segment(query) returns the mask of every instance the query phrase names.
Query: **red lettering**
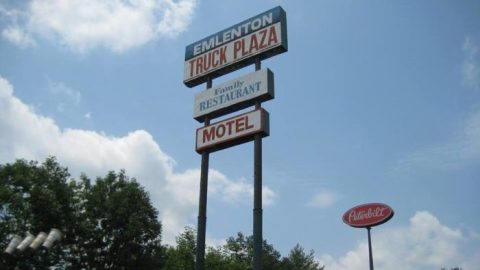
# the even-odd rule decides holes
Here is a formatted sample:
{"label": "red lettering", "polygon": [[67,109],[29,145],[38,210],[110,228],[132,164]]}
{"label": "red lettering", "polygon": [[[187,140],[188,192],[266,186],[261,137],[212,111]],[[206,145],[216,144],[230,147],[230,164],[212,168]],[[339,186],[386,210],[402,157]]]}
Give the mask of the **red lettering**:
{"label": "red lettering", "polygon": [[189,61],[190,69],[190,77],[193,77],[194,65],[196,59],[195,58]]}
{"label": "red lettering", "polygon": [[264,29],[266,30],[262,30],[258,33],[261,35],[261,38],[260,47],[258,48],[262,49],[266,47],[267,47],[266,41],[266,37],[267,31],[269,29]]}
{"label": "red lettering", "polygon": [[198,57],[196,60],[197,64],[196,62],[196,70],[195,75],[197,75],[201,73],[203,73],[203,58],[201,58],[205,56],[200,56],[202,57]]}
{"label": "red lettering", "polygon": [[227,60],[226,58],[226,54],[227,46],[222,47],[224,48],[220,48],[220,65],[225,64],[226,64]]}
{"label": "red lettering", "polygon": [[205,72],[209,70],[212,62],[213,61],[212,56],[213,58],[213,52],[209,52],[206,56],[205,54],[204,69]]}
{"label": "red lettering", "polygon": [[212,66],[214,69],[217,65],[218,66],[219,62],[216,58],[215,60],[215,54],[217,54],[217,56],[220,52],[219,50],[215,50],[212,54]]}
{"label": "red lettering", "polygon": [[241,40],[242,44],[242,57],[246,55],[248,52],[245,47],[245,39],[243,39]]}
{"label": "red lettering", "polygon": [[243,118],[238,118],[236,121],[236,132],[240,132],[246,129],[243,127],[245,126],[245,122],[243,121],[247,118],[245,117],[241,117]]}
{"label": "red lettering", "polygon": [[247,130],[255,127],[253,126],[255,125],[249,125],[248,118],[249,117],[245,117],[245,121],[246,119],[245,124],[246,128],[245,129]]}
{"label": "red lettering", "polygon": [[218,125],[218,126],[216,130],[216,134],[217,138],[223,137],[225,134],[226,129],[224,125],[222,124]]}
{"label": "red lettering", "polygon": [[278,41],[276,31],[274,26],[273,25],[270,29],[268,45],[270,45],[278,43]]}
{"label": "red lettering", "polygon": [[249,53],[252,53],[253,49],[258,50],[258,43],[256,35],[252,35],[251,37],[250,48]]}
{"label": "red lettering", "polygon": [[202,138],[204,144],[205,142],[215,140],[215,128],[213,127],[209,129],[204,129],[203,131]]}
{"label": "red lettering", "polygon": [[237,40],[236,42],[235,40],[234,47],[234,59],[235,59],[239,58],[237,57],[237,53],[241,50],[242,46],[241,40]]}
{"label": "red lettering", "polygon": [[232,133],[232,125],[236,122],[232,120],[227,122],[226,123],[227,127],[228,125],[228,135],[231,135]]}

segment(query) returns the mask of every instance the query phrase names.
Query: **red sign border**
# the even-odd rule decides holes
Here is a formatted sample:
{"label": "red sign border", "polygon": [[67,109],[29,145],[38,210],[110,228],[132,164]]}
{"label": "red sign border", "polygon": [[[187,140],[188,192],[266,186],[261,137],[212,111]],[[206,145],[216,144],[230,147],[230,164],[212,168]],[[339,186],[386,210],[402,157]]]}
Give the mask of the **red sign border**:
{"label": "red sign border", "polygon": [[[351,208],[344,213],[342,217],[343,222],[348,225],[352,227],[359,228],[366,228],[380,225],[387,222],[388,221],[394,216],[394,212],[393,208],[388,205],[384,203],[367,203],[359,205],[358,205]],[[351,211],[360,208],[367,206],[371,206],[369,205],[375,206],[379,206],[386,207],[390,210],[390,214],[386,217],[379,221],[371,223],[367,223],[356,225],[354,225],[350,223],[346,220],[346,218]]]}

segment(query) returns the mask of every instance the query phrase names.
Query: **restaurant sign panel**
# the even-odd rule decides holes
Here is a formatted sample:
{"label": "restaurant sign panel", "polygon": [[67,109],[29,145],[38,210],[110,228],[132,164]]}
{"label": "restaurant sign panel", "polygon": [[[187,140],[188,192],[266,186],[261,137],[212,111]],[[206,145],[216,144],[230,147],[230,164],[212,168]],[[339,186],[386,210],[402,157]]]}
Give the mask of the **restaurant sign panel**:
{"label": "restaurant sign panel", "polygon": [[274,86],[273,73],[268,69],[263,69],[247,75],[227,82],[198,93],[195,97],[194,104],[194,119],[200,122],[204,122],[204,118],[208,115],[210,119],[224,115],[247,107],[253,105],[255,101],[263,102],[274,98]]}
{"label": "restaurant sign panel", "polygon": [[262,60],[287,51],[288,49],[286,19],[286,12],[279,6],[260,14],[187,46],[185,54],[184,77],[184,84],[189,87],[193,87],[206,81],[208,77],[212,79],[254,63],[256,58]]}

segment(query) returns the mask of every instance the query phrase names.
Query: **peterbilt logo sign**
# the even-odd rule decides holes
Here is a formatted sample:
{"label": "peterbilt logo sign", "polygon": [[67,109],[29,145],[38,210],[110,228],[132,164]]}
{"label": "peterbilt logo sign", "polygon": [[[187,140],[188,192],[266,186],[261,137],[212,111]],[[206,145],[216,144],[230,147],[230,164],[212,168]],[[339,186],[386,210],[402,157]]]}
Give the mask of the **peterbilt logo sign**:
{"label": "peterbilt logo sign", "polygon": [[370,227],[382,224],[386,222],[393,217],[394,213],[393,209],[389,206],[385,204],[379,203],[370,203],[357,206],[345,212],[343,216],[343,222],[353,227]]}
{"label": "peterbilt logo sign", "polygon": [[255,58],[262,60],[287,51],[288,49],[286,23],[286,13],[281,7],[277,7],[246,20],[242,22],[187,46],[185,55],[184,82],[186,86],[193,87],[206,81],[208,77],[212,79],[246,66],[255,62]]}
{"label": "peterbilt logo sign", "polygon": [[212,152],[224,149],[230,147],[253,140],[255,134],[260,134],[264,137],[269,135],[269,117],[268,112],[263,109],[259,109],[243,114],[218,122],[214,124],[197,129],[196,134],[196,150],[199,154],[204,151]]}

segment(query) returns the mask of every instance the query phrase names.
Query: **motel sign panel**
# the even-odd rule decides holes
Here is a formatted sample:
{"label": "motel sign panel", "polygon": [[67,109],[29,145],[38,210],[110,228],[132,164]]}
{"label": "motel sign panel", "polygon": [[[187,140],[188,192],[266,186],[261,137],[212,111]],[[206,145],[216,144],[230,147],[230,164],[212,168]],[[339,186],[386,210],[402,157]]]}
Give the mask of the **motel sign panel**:
{"label": "motel sign panel", "polygon": [[253,111],[233,117],[217,123],[197,129],[196,134],[196,151],[200,153],[208,149],[209,152],[217,151],[253,140],[255,134],[261,134],[263,138],[269,135],[269,116],[268,112],[262,109],[258,109]]}

